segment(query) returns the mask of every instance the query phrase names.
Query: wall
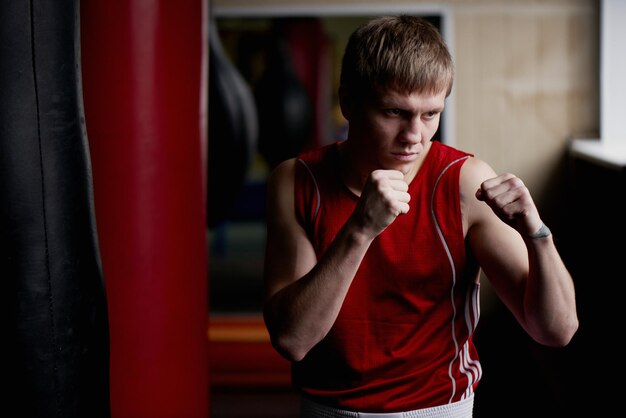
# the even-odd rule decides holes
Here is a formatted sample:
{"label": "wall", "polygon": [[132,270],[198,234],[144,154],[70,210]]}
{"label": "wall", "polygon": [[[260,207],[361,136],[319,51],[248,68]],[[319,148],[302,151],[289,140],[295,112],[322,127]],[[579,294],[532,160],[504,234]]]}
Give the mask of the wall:
{"label": "wall", "polygon": [[560,196],[564,160],[569,136],[597,132],[599,123],[598,98],[598,12],[594,1],[497,2],[475,1],[455,8],[454,16],[457,71],[457,137],[459,147],[471,150],[491,163],[497,171],[511,171],[522,177],[539,202],[549,210],[560,203],[554,200]]}

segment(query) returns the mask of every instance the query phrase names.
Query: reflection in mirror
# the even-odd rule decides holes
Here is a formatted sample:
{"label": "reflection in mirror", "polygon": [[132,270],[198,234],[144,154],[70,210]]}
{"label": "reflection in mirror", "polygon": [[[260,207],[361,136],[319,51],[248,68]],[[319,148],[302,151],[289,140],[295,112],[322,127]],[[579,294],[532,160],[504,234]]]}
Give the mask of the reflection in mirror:
{"label": "reflection in mirror", "polygon": [[[210,309],[213,314],[260,313],[262,299],[262,277],[265,235],[264,221],[265,201],[265,181],[270,170],[280,162],[304,150],[345,138],[347,125],[340,112],[337,93],[341,58],[350,33],[372,16],[358,16],[284,17],[216,17],[214,21],[224,55],[252,94],[256,113],[258,130],[253,138],[245,138],[255,146],[247,160],[244,155],[225,152],[226,146],[218,144],[228,139],[212,130],[209,136],[209,152],[213,170],[209,169],[208,205],[218,205],[220,210],[228,209],[217,222],[210,223],[209,240]],[[209,126],[224,124],[224,115],[210,110]],[[443,22],[440,14],[424,15],[440,29]],[[444,116],[435,140],[441,140],[445,127]],[[248,116],[241,111],[235,115],[243,118],[236,127],[241,128]],[[218,102],[210,95],[209,109],[214,109]],[[220,198],[226,193],[233,194],[231,202]],[[210,72],[210,84],[215,74]],[[247,162],[245,167],[240,164],[243,159]],[[236,179],[243,178],[241,185]]]}

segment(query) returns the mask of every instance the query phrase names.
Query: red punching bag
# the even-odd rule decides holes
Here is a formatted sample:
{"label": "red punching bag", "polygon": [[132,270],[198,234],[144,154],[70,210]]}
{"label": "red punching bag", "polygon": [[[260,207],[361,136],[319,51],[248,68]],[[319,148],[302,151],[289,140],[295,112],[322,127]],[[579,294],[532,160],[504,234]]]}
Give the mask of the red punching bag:
{"label": "red punching bag", "polygon": [[204,160],[205,150],[206,51],[205,30],[206,1],[198,0],[181,1],[152,0],[106,1],[82,0],[81,5],[82,57],[86,125],[91,151],[97,224],[99,232],[103,272],[109,305],[110,339],[111,417],[155,418],[208,417],[209,401],[207,343],[208,304]]}

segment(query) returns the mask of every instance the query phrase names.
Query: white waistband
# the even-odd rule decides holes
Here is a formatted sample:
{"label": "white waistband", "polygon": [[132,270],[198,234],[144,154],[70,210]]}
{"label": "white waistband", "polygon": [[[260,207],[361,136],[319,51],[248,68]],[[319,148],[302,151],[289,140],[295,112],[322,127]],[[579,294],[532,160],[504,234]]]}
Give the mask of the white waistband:
{"label": "white waistband", "polygon": [[467,398],[450,404],[416,410],[393,413],[368,413],[344,410],[334,408],[322,405],[305,398],[301,398],[301,411],[300,418],[471,418],[473,411],[473,401],[474,399],[473,394]]}

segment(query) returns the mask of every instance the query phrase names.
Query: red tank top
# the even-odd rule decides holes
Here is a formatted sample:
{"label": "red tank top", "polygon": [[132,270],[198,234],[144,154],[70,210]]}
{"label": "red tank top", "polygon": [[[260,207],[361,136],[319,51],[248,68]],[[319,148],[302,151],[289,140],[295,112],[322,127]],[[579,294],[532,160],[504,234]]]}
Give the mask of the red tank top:
{"label": "red tank top", "polygon": [[[409,213],[399,217],[372,242],[356,274],[336,321],[327,336],[311,350],[303,360],[292,364],[293,384],[306,396],[317,402],[338,408],[366,412],[396,412],[436,406],[464,399],[472,394],[481,376],[481,368],[472,338],[479,316],[477,273],[478,269],[474,260],[466,255],[460,205],[459,174],[462,164],[471,155],[434,141],[418,173],[409,186],[411,196]],[[306,230],[319,259],[354,209],[358,198],[340,182],[337,145],[333,144],[300,155],[296,166],[295,207],[297,219]]]}

